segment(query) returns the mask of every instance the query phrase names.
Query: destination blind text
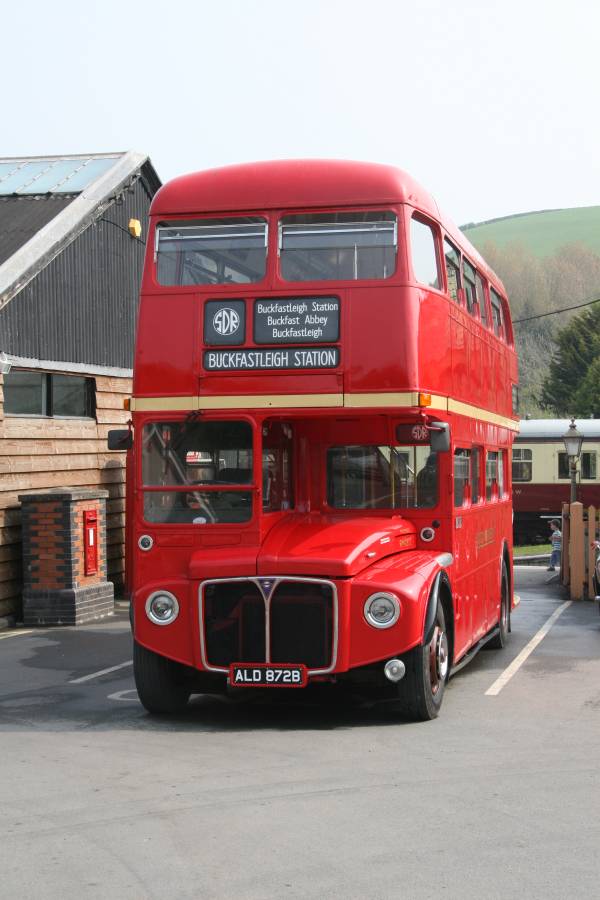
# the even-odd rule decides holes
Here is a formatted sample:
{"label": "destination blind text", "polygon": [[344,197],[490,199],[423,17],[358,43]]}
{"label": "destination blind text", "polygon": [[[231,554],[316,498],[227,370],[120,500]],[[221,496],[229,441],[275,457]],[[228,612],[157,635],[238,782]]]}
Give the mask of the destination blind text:
{"label": "destination blind text", "polygon": [[339,349],[335,347],[317,347],[280,350],[210,350],[204,352],[204,368],[209,371],[274,369],[336,368],[339,364]]}

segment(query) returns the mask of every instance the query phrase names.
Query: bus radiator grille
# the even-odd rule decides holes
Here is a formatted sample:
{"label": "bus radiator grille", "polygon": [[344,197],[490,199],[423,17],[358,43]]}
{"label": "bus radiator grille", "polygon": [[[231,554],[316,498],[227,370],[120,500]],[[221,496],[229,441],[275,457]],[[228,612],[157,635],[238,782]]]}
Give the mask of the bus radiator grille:
{"label": "bus radiator grille", "polygon": [[[301,663],[312,669],[328,668],[332,663],[334,632],[334,595],[330,584],[284,580],[277,583],[270,597],[265,597],[254,580],[236,580],[210,583],[205,586],[203,615],[206,658],[209,666],[226,668],[233,662],[249,663],[269,661],[275,663]],[[267,659],[267,622],[270,630],[270,660]]]}
{"label": "bus radiator grille", "polygon": [[290,663],[303,663],[310,669],[328,668],[331,664],[333,635],[333,592],[331,586],[317,583],[285,581],[277,586],[271,600],[270,616],[271,662]]}

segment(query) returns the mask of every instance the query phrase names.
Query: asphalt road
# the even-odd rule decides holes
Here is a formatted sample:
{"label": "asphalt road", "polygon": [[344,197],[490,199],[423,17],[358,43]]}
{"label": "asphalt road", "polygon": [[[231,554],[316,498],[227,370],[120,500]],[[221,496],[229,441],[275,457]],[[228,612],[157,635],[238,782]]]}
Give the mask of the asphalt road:
{"label": "asphalt road", "polygon": [[[0,633],[0,898],[54,899],[113,898],[128,900],[296,898],[562,898],[600,895],[600,617],[595,603],[568,605],[541,642],[496,696],[485,693],[565,600],[558,586],[546,585],[546,572],[524,568],[517,570],[521,605],[513,617],[513,634],[506,650],[483,652],[449,683],[440,719],[423,725],[399,721],[392,706],[363,704],[330,691],[309,701],[303,692],[293,703],[272,691],[250,701],[196,698],[186,716],[169,722],[149,717],[138,703],[132,681],[131,644],[125,613],[98,624],[72,628]],[[120,668],[84,681],[74,681],[115,666]]]}

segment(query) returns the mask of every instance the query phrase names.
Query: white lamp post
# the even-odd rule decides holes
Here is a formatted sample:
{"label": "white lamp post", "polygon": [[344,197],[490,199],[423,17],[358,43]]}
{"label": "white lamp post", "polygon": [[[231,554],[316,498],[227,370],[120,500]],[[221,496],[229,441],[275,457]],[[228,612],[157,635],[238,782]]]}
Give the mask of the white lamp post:
{"label": "white lamp post", "polygon": [[563,438],[564,443],[569,462],[570,480],[571,478],[570,501],[572,503],[577,501],[577,461],[580,456],[584,435],[576,429],[574,417],[572,418],[568,429]]}

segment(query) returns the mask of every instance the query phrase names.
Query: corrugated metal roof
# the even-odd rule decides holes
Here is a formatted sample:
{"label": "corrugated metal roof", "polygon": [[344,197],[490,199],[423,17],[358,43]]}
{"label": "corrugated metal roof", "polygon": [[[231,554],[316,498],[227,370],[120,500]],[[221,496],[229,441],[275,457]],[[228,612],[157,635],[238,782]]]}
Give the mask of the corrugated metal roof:
{"label": "corrugated metal roof", "polygon": [[12,255],[71,202],[73,198],[68,196],[54,196],[50,195],[41,198],[21,196],[0,197],[0,265]]}
{"label": "corrugated metal roof", "polygon": [[96,155],[32,158],[20,158],[0,159],[0,196],[31,194],[71,194],[81,192],[95,180],[109,170],[123,154],[102,155]]}
{"label": "corrugated metal roof", "polygon": [[[59,253],[102,213],[103,208],[135,183],[143,170],[155,191],[161,184],[147,156],[132,151],[120,153],[88,154],[26,158],[0,158],[0,204],[8,200],[18,201],[3,208],[6,218],[11,208],[22,220],[16,229],[6,219],[2,225],[4,250],[0,260],[0,310],[8,303]],[[31,223],[25,221],[29,214]]]}

